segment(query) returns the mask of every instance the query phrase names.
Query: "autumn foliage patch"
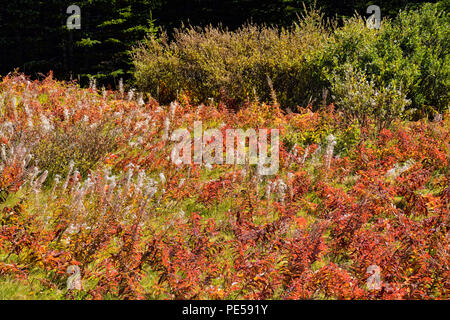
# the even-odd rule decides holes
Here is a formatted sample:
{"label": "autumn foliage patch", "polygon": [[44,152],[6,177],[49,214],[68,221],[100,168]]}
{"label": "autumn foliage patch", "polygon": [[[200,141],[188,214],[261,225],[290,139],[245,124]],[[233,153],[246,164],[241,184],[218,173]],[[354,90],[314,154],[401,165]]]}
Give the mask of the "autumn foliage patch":
{"label": "autumn foliage patch", "polygon": [[[0,85],[0,286],[7,282],[26,289],[30,297],[49,297],[63,299],[412,299],[446,299],[450,285],[449,254],[449,117],[445,113],[442,121],[395,122],[381,130],[370,121],[364,126],[345,123],[341,113],[331,105],[316,112],[299,108],[296,113],[284,113],[276,106],[250,103],[237,113],[223,104],[212,106],[190,104],[189,99],[163,106],[152,100],[147,102],[138,94],[82,89],[71,83],[58,82],[49,77],[42,81],[30,81],[21,74],[4,77]],[[276,176],[260,176],[253,165],[215,165],[210,168],[197,165],[175,165],[170,159],[173,142],[163,137],[179,128],[192,128],[194,121],[200,121],[209,128],[275,128],[280,130],[280,170]],[[68,290],[67,285],[69,265],[80,269],[81,288]],[[369,286],[374,277],[379,277],[376,288]]]}

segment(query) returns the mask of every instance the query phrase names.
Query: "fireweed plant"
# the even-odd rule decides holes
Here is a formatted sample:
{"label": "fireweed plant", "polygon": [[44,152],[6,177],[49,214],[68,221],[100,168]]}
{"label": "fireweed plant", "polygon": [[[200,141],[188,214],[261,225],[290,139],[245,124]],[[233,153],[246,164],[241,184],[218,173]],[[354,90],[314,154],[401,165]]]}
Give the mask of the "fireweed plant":
{"label": "fireweed plant", "polygon": [[[389,127],[381,129],[369,118],[363,126],[355,121],[350,123],[333,105],[325,105],[316,112],[301,108],[295,113],[285,113],[275,104],[249,103],[236,112],[223,103],[213,106],[191,104],[188,96],[181,96],[179,101],[165,106],[136,92],[81,89],[75,84],[55,81],[50,76],[41,81],[31,81],[21,74],[14,74],[3,78],[0,84],[0,298],[103,299],[446,299],[450,285],[448,242],[449,208],[449,116],[445,112],[442,120],[409,122],[393,120]],[[223,160],[228,156],[227,129],[279,131],[279,169],[273,174],[261,175],[256,164],[249,161],[217,164],[193,161],[189,164],[172,161],[172,154],[179,140],[173,139],[177,130],[186,129],[192,142],[196,137],[192,129],[200,121],[204,131],[211,130],[223,138]],[[193,143],[177,155],[195,155]]]}
{"label": "fireweed plant", "polygon": [[[258,164],[258,174],[263,175],[273,175],[277,173],[279,166],[279,129],[272,129],[270,137],[271,142],[269,150],[268,148],[268,129],[259,129],[259,138],[256,129],[249,128],[247,131],[240,129],[226,129],[226,164]],[[194,121],[194,142],[193,146],[194,154],[194,163],[199,164],[204,164],[208,169],[212,168],[212,164],[224,164],[224,137],[222,133],[219,129],[212,129],[202,132],[202,122],[198,121]],[[192,146],[190,132],[186,129],[178,129],[173,133],[172,138],[174,141],[180,140],[175,146],[171,154],[171,159],[176,165],[192,163],[191,154]],[[248,137],[248,156],[246,153],[246,143]],[[167,138],[168,133],[163,136]],[[267,156],[268,151],[271,155]]]}

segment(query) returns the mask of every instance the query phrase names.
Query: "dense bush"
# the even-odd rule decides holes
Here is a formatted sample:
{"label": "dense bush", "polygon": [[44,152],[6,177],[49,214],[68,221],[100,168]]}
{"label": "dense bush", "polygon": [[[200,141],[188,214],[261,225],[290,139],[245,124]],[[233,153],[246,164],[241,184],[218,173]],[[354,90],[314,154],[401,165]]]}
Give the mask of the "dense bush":
{"label": "dense bush", "polygon": [[[256,98],[266,101],[272,100],[272,83],[279,103],[284,107],[303,106],[322,97],[324,88],[333,89],[339,96],[339,82],[345,77],[348,65],[373,84],[373,92],[382,94],[374,108],[382,108],[377,112],[380,123],[389,123],[390,119],[400,114],[407,103],[403,103],[404,95],[412,102],[411,106],[424,114],[431,112],[443,112],[448,106],[450,69],[448,49],[449,37],[449,18],[447,12],[440,12],[437,5],[428,4],[419,9],[401,12],[395,20],[384,20],[381,29],[368,29],[362,17],[355,17],[345,20],[343,26],[337,27],[337,23],[326,23],[319,12],[312,10],[290,28],[278,30],[272,27],[246,26],[234,32],[210,27],[202,29],[188,28],[177,31],[171,43],[165,38],[149,38],[134,50],[135,75],[138,87],[157,95],[164,102],[174,99],[181,93],[185,93],[196,102],[206,102],[208,98],[232,98],[238,102]],[[341,107],[349,109],[354,108],[351,101],[340,96]],[[393,99],[400,103],[393,112],[389,112]],[[356,108],[354,113],[366,112]],[[361,90],[360,94],[369,95]]]}
{"label": "dense bush", "polygon": [[377,125],[380,129],[388,126],[393,120],[402,115],[405,108],[411,103],[400,90],[390,84],[386,87],[377,88],[373,81],[369,81],[366,77],[364,73],[353,69],[352,65],[348,63],[344,65],[344,78],[334,73],[331,81],[333,93],[335,94],[334,98],[338,106],[341,106],[346,118],[350,121],[356,119],[365,127],[369,119],[375,120]]}
{"label": "dense bush", "polygon": [[181,92],[186,93],[197,102],[206,102],[208,98],[218,99],[222,97],[231,98],[238,102],[258,98],[266,101],[272,98],[270,85],[271,81],[280,101],[284,105],[294,105],[300,103],[307,103],[310,96],[321,91],[321,82],[312,63],[312,53],[324,44],[327,38],[327,33],[322,22],[322,17],[318,12],[312,11],[296,24],[290,28],[280,30],[273,27],[261,27],[253,25],[247,25],[234,32],[211,27],[203,28],[190,28],[179,30],[174,35],[175,41],[168,42],[166,36],[159,39],[149,38],[138,48],[134,52],[134,57],[136,70],[135,75],[138,86],[144,90],[148,90],[163,102],[171,101]]}
{"label": "dense bush", "polygon": [[[345,74],[349,64],[356,70],[363,72],[369,81],[373,81],[375,89],[383,91],[387,88],[394,87],[406,94],[411,101],[413,107],[425,113],[432,111],[442,112],[448,107],[449,95],[450,63],[448,45],[450,40],[449,31],[449,17],[447,13],[440,12],[436,5],[426,4],[419,10],[401,11],[395,20],[384,20],[380,30],[376,30],[367,28],[364,20],[358,17],[346,20],[344,26],[335,30],[326,45],[323,66],[324,75],[335,88],[340,78],[335,78],[335,73]],[[391,108],[390,104],[383,107]]]}
{"label": "dense bush", "polygon": [[[398,18],[394,20],[391,27],[386,31],[385,38],[393,40],[399,47],[402,51],[404,64],[403,68],[409,70],[410,74],[414,75],[409,82],[402,83],[409,94],[415,107],[419,108],[425,105],[436,107],[438,112],[443,112],[449,105],[449,92],[450,66],[449,43],[450,43],[449,22],[450,22],[448,12],[439,12],[437,6],[426,4],[422,10],[410,11],[401,12]],[[398,82],[401,83],[402,79],[392,73],[393,79],[398,78]]]}

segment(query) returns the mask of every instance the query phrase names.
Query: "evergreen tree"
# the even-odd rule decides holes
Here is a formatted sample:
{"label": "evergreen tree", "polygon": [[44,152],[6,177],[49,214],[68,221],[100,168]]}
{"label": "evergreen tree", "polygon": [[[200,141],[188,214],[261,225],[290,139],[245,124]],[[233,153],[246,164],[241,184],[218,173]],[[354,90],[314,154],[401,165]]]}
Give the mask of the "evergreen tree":
{"label": "evergreen tree", "polygon": [[[152,18],[152,10],[155,2],[151,0],[96,0],[85,4],[81,7],[83,19],[81,33],[77,35],[77,41],[74,42],[76,55],[81,68],[77,71],[85,77],[95,76],[101,82],[114,82],[120,77],[127,79],[131,74],[131,62],[129,54],[129,50],[148,34],[154,34],[157,29]],[[71,32],[75,33],[79,30],[72,30]]]}

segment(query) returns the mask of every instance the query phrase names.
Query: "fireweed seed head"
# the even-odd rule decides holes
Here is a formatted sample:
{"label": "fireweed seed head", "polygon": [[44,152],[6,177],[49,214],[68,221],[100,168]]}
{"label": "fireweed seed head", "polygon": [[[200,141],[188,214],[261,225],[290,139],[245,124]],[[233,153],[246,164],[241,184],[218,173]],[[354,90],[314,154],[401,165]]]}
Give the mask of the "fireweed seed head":
{"label": "fireweed seed head", "polygon": [[70,275],[68,279],[67,280],[67,290],[80,290],[82,289],[81,276],[81,272],[79,267],[75,265],[70,265],[72,266],[69,266],[66,272],[66,273]]}
{"label": "fireweed seed head", "polygon": [[96,87],[96,79],[93,77],[91,77],[89,81],[90,82],[89,84],[89,88],[95,91],[97,90]]}
{"label": "fireweed seed head", "polygon": [[121,97],[123,97],[124,91],[123,78],[120,78],[119,83],[119,91],[121,95]]}
{"label": "fireweed seed head", "polygon": [[37,180],[36,185],[37,189],[38,187],[39,189],[46,180],[48,175],[48,170],[45,170]]}
{"label": "fireweed seed head", "polygon": [[162,140],[165,141],[169,139],[169,135],[170,121],[168,117],[166,117],[164,121],[164,129],[163,133]]}
{"label": "fireweed seed head", "polygon": [[126,173],[126,186],[127,190],[128,190],[131,183],[131,179],[132,179],[134,173],[133,170],[134,165],[132,164],[131,164],[126,167],[128,167]]}
{"label": "fireweed seed head", "polygon": [[22,169],[26,168],[33,158],[33,155],[31,154],[27,154],[23,160]]}
{"label": "fireweed seed head", "polygon": [[272,187],[272,183],[269,181],[266,187],[266,199],[269,200],[271,195]]}
{"label": "fireweed seed head", "polygon": [[292,148],[292,156],[295,158],[297,158],[298,154],[297,146],[299,145],[295,144],[294,145]]}
{"label": "fireweed seed head", "polygon": [[17,99],[18,98],[14,97],[12,99],[12,108],[14,116],[14,119],[18,119],[17,109],[18,101],[17,103]]}
{"label": "fireweed seed head", "polygon": [[54,177],[54,181],[55,185],[59,184],[60,180],[61,180],[61,176],[58,174],[57,173]]}
{"label": "fireweed seed head", "polygon": [[31,172],[30,183],[32,185],[34,184],[34,180],[38,175],[40,171],[38,167],[37,166],[33,167],[33,168]]}
{"label": "fireweed seed head", "polygon": [[337,142],[336,143],[336,138],[334,135],[330,134],[331,135],[328,135],[326,139],[327,143],[325,154],[325,164],[326,168],[330,169],[331,160],[333,156],[334,148]]}
{"label": "fireweed seed head", "polygon": [[70,160],[69,164],[68,175],[70,175],[73,169],[75,164],[74,160]]}
{"label": "fireweed seed head", "polygon": [[140,170],[137,177],[136,187],[137,191],[141,192],[142,190],[142,189],[146,175],[144,170]]}
{"label": "fireweed seed head", "polygon": [[166,178],[164,174],[164,173],[161,172],[159,175],[161,183],[164,185],[166,184]]}
{"label": "fireweed seed head", "polygon": [[153,198],[157,191],[158,190],[156,181],[155,180],[150,178],[147,183],[145,192],[145,196],[149,198]]}
{"label": "fireweed seed head", "polygon": [[76,183],[79,183],[81,179],[79,178],[81,177],[79,172],[80,171],[76,170],[73,172],[72,179],[72,184],[71,184],[73,188],[78,184]]}
{"label": "fireweed seed head", "polygon": [[32,112],[27,104],[24,105],[24,110],[27,116],[27,117],[31,118],[32,116]]}
{"label": "fireweed seed head", "polygon": [[69,112],[67,109],[68,108],[64,108],[63,112],[64,118],[64,120],[68,121],[70,117]]}
{"label": "fireweed seed head", "polygon": [[279,179],[275,182],[280,198],[284,198],[287,188],[287,186],[285,182],[283,180]]}
{"label": "fireweed seed head", "polygon": [[170,115],[171,119],[173,119],[175,115],[176,107],[177,109],[177,104],[176,102],[172,102],[170,105]]}
{"label": "fireweed seed head", "polygon": [[41,124],[42,127],[44,132],[48,132],[53,130],[53,126],[51,124],[49,120],[45,115],[41,114],[40,116]]}
{"label": "fireweed seed head", "polygon": [[128,102],[131,102],[132,101],[134,97],[135,89],[133,88],[129,90],[128,95]]}
{"label": "fireweed seed head", "polygon": [[1,150],[1,154],[0,152],[2,160],[6,162],[7,160],[6,146],[3,144],[2,143]]}
{"label": "fireweed seed head", "polygon": [[137,102],[138,106],[141,107],[144,105],[145,105],[145,103],[143,97],[143,93],[141,92],[139,92]]}
{"label": "fireweed seed head", "polygon": [[4,130],[10,131],[9,132],[10,137],[14,136],[15,132],[14,124],[12,122],[8,121],[7,121],[3,123]]}

